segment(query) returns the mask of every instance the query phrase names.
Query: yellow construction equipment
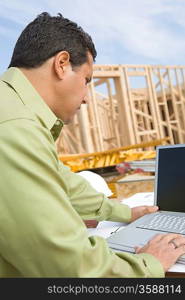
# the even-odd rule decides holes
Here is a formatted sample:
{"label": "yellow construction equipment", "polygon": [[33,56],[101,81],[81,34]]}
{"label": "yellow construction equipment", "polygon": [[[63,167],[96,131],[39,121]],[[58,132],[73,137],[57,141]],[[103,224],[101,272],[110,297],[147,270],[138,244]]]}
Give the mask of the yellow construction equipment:
{"label": "yellow construction equipment", "polygon": [[154,140],[150,142],[142,143],[113,149],[100,152],[88,153],[77,154],[65,155],[59,155],[59,159],[66,165],[70,167],[72,171],[76,172],[81,171],[87,169],[100,168],[102,167],[113,166],[122,162],[125,161],[139,160],[155,158],[156,152],[155,150],[143,150],[139,151],[136,149],[143,149],[149,147],[154,147],[158,145],[162,145],[166,144],[169,139],[168,137],[163,139],[158,140]]}

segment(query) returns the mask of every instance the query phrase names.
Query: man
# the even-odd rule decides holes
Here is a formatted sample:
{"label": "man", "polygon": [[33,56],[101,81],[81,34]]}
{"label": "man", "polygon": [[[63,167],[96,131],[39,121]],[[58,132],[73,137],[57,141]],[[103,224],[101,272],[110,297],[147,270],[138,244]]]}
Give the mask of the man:
{"label": "man", "polygon": [[[55,142],[64,124],[69,122],[83,103],[87,102],[86,96],[87,85],[91,80],[96,51],[90,36],[74,23],[60,15],[53,17],[46,13],[42,13],[24,29],[16,44],[8,70],[2,75],[0,83],[0,136],[1,142],[0,159],[1,171],[0,188],[1,192],[0,201],[1,218],[0,249],[0,277],[163,277],[165,272],[185,251],[185,240],[182,236],[171,234],[156,237],[144,247],[136,250],[137,254],[119,253],[112,252],[103,238],[97,237],[88,237],[87,230],[83,220],[91,219],[129,222],[147,213],[156,211],[158,207],[148,207],[130,208],[106,198],[103,194],[96,192],[85,179],[73,173],[59,161],[56,150]],[[176,242],[176,249],[171,241]]]}

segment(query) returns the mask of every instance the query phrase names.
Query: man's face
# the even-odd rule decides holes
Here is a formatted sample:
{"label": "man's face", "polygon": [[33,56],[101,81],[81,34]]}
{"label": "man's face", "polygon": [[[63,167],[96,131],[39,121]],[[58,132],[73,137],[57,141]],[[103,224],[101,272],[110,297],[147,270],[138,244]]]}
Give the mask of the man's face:
{"label": "man's face", "polygon": [[65,69],[65,74],[55,90],[56,94],[56,100],[54,110],[54,112],[58,118],[59,118],[65,123],[69,123],[80,108],[81,104],[86,103],[87,99],[87,86],[91,79],[93,70],[93,60],[92,56],[88,53],[88,58],[86,63],[85,63],[80,66],[72,68],[70,63]]}

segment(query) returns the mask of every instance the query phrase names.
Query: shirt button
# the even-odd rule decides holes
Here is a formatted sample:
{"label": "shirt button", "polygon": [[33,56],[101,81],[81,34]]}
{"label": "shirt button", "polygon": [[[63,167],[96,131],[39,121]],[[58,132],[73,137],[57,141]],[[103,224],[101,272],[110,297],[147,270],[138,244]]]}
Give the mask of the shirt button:
{"label": "shirt button", "polygon": [[56,125],[60,125],[60,121],[58,119],[56,122]]}

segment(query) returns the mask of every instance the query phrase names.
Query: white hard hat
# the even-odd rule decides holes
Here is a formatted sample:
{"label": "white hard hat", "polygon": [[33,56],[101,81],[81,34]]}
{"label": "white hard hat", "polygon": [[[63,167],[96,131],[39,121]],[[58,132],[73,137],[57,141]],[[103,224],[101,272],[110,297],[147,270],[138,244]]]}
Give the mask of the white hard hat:
{"label": "white hard hat", "polygon": [[80,171],[82,172],[78,172],[78,174],[86,179],[96,191],[103,193],[108,197],[112,195],[113,194],[112,192],[109,188],[106,182],[103,178],[103,177],[98,174],[91,171]]}

